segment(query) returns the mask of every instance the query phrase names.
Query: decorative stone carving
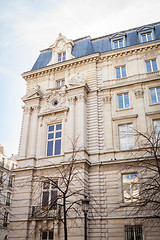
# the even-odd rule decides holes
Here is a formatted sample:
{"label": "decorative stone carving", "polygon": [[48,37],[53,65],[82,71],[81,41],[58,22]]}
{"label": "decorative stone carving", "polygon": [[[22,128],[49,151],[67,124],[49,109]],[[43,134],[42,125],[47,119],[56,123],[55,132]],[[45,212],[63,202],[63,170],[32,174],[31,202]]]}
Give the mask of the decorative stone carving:
{"label": "decorative stone carving", "polygon": [[68,107],[66,96],[66,86],[64,86],[59,89],[55,90],[49,90],[44,96],[45,103],[43,108],[42,111],[42,112],[51,111],[54,109],[54,110],[58,109],[57,110],[63,109]]}
{"label": "decorative stone carving", "polygon": [[135,96],[136,98],[140,98],[144,97],[144,91],[141,89],[137,89],[139,90],[135,90]]}
{"label": "decorative stone carving", "polygon": [[102,98],[104,105],[106,103],[107,104],[111,103],[112,98],[109,94],[108,96],[103,96]]}
{"label": "decorative stone carving", "polygon": [[40,86],[39,85],[35,85],[32,90],[27,93],[22,99],[25,103],[26,100],[30,100],[34,98],[42,98],[43,94],[40,89]]}
{"label": "decorative stone carving", "polygon": [[77,72],[74,74],[69,75],[68,80],[67,78],[68,82],[67,80],[68,84],[68,86],[75,86],[85,84],[86,80],[85,76],[83,75],[85,74],[80,74]]}
{"label": "decorative stone carving", "polygon": [[66,60],[68,60],[74,58],[74,57],[71,53],[72,48],[74,45],[73,41],[69,39],[68,39],[60,33],[58,37],[54,43],[54,44],[50,46],[50,48],[52,51],[52,58],[48,65],[50,65],[58,62],[58,54],[65,52],[66,54]]}

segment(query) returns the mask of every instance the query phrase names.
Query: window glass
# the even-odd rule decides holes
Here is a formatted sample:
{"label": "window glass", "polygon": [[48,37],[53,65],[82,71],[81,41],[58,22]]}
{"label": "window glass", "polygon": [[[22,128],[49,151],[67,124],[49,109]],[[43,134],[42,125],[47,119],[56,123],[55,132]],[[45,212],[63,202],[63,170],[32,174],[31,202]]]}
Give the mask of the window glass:
{"label": "window glass", "polygon": [[48,127],[49,130],[48,135],[47,152],[47,156],[57,155],[61,154],[61,145],[62,129],[62,124],[58,124],[54,125]]}
{"label": "window glass", "polygon": [[127,124],[129,125],[123,125],[119,126],[119,130],[120,142],[120,148],[121,150],[125,150],[132,149],[134,146],[134,139],[133,128],[132,124]]}
{"label": "window glass", "polygon": [[118,47],[118,41],[114,41],[114,48],[117,49]]}
{"label": "window glass", "polygon": [[117,79],[121,78],[120,69],[121,68],[116,68],[116,77]]}
{"label": "window glass", "polygon": [[151,90],[150,88],[151,101],[153,104],[156,103],[160,102],[160,88],[152,88]]}
{"label": "window glass", "polygon": [[154,126],[155,134],[156,138],[160,139],[160,120],[155,120],[154,122]]}
{"label": "window glass", "polygon": [[124,202],[134,202],[138,201],[139,197],[138,180],[138,178],[136,173],[132,173],[134,174],[124,174],[123,177],[123,196]]}
{"label": "window glass", "polygon": [[125,228],[125,232],[126,238],[124,239],[129,240],[143,240],[142,227],[143,226],[126,226]]}
{"label": "window glass", "polygon": [[126,77],[126,67],[124,65],[122,68],[122,77]]}
{"label": "window glass", "polygon": [[124,94],[124,100],[125,108],[128,108],[129,106],[129,95],[128,94]]}
{"label": "window glass", "polygon": [[152,63],[153,71],[157,71],[158,69],[157,70],[157,65],[156,60],[152,60]]}
{"label": "window glass", "polygon": [[147,72],[153,72],[158,70],[157,65],[157,64],[156,60],[148,60],[150,61],[146,61],[146,64]]}

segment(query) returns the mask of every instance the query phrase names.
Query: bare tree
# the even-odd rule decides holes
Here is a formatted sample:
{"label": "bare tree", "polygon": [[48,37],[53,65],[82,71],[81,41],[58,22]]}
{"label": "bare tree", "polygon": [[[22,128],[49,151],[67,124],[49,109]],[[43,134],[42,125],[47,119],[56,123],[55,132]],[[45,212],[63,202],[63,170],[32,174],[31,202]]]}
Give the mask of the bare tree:
{"label": "bare tree", "polygon": [[[72,152],[70,155],[69,159],[62,164],[58,164],[54,166],[56,169],[53,176],[37,175],[34,179],[35,182],[43,182],[45,189],[49,188],[49,184],[52,192],[49,204],[48,203],[48,194],[42,196],[43,215],[48,214],[51,209],[55,209],[59,208],[59,214],[61,211],[61,217],[58,219],[63,222],[64,228],[64,239],[67,240],[68,236],[68,232],[67,219],[70,214],[77,214],[79,217],[81,213],[81,200],[86,194],[87,190],[85,185],[83,164],[80,160],[82,158],[78,155],[77,144],[78,139],[72,141]],[[35,214],[39,212],[38,207],[34,213]]]}
{"label": "bare tree", "polygon": [[[123,182],[123,193],[127,204],[120,204],[120,207],[117,209],[121,208],[125,209],[127,213],[135,218],[139,215],[144,222],[147,219],[160,219],[160,131],[153,131],[149,133],[144,133],[134,130],[135,132],[136,145],[132,152],[131,157],[130,155],[130,160],[127,165],[127,169],[135,169],[138,174],[137,180],[134,179],[134,175],[131,185],[130,183],[130,188],[125,187],[125,183],[127,184],[127,178],[125,182]],[[132,199],[130,198],[132,194]]]}

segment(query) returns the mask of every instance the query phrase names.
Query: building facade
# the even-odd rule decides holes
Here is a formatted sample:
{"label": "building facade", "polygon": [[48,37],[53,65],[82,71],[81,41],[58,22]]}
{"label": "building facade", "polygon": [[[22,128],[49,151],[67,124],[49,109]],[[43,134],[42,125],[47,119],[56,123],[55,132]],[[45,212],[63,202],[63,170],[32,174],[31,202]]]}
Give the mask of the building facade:
{"label": "building facade", "polygon": [[16,164],[16,159],[13,157],[9,158],[5,156],[4,151],[4,147],[0,145],[0,239],[8,239],[9,228],[10,224],[9,219],[10,221],[10,214],[11,210],[10,207],[12,198],[13,186],[14,178],[13,169],[16,168],[17,162]]}
{"label": "building facade", "polygon": [[[72,141],[78,138],[77,147],[81,160],[77,163],[80,167],[84,182],[84,192],[90,199],[90,209],[88,215],[88,239],[115,240],[158,240],[160,232],[157,226],[151,227],[149,222],[144,221],[145,216],[140,214],[136,215],[125,209],[128,203],[138,202],[138,194],[139,190],[136,184],[139,178],[139,169],[133,164],[127,167],[137,159],[134,154],[138,146],[134,134],[134,129],[140,132],[145,132],[160,126],[160,22],[93,39],[86,37],[72,41],[60,34],[53,45],[41,52],[31,71],[21,74],[27,85],[26,94],[22,99],[24,104],[18,163],[18,167],[15,172],[16,173],[14,194],[12,204],[12,215],[9,239],[58,239],[63,239],[63,225],[58,217],[58,208],[53,209],[52,213],[43,214],[44,200],[51,198],[53,190],[49,182],[45,186],[44,177],[54,178],[57,174],[57,167],[65,165],[72,151]],[[70,214],[68,218],[68,239],[84,239],[83,220],[80,215]],[[36,206],[43,206],[38,210],[39,218],[35,213]],[[38,177],[42,177],[37,184],[34,180]],[[132,189],[133,182],[136,188]],[[122,204],[125,208],[119,208]],[[129,190],[125,189],[126,184]]]}

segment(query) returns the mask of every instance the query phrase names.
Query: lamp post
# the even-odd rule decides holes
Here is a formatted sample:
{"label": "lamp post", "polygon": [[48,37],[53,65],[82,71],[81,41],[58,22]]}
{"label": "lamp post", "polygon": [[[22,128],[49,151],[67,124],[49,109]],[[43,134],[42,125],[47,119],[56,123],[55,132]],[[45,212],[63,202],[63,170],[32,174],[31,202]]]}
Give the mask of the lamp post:
{"label": "lamp post", "polygon": [[89,208],[89,204],[90,200],[86,198],[86,195],[85,197],[82,201],[82,209],[84,213],[84,217],[85,221],[84,226],[84,231],[85,235],[84,236],[84,240],[87,240],[87,215]]}

